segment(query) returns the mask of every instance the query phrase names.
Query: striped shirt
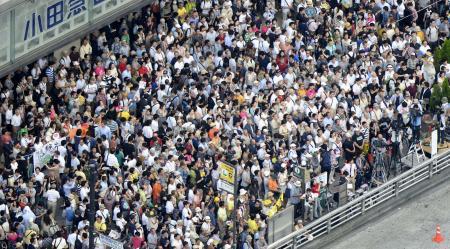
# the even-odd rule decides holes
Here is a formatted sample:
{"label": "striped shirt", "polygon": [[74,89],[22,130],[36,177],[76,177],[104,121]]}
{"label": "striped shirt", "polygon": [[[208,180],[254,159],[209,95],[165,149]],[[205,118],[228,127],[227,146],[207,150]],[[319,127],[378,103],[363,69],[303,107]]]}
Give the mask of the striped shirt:
{"label": "striped shirt", "polygon": [[115,133],[118,129],[118,125],[117,122],[116,122],[112,120],[106,123],[108,124],[106,124],[110,129],[111,133]]}
{"label": "striped shirt", "polygon": [[55,73],[53,68],[52,67],[48,67],[45,72],[45,73],[48,78],[48,82],[50,83],[54,83],[55,81]]}
{"label": "striped shirt", "polygon": [[368,128],[362,128],[361,131],[362,135],[363,133],[364,141],[368,141],[369,139],[369,137],[370,133]]}

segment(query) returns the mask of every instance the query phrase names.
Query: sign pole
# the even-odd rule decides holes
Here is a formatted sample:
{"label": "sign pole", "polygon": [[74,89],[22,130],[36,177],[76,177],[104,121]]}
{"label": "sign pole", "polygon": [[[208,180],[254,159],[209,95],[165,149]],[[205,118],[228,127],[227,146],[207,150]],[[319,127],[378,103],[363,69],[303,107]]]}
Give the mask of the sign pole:
{"label": "sign pole", "polygon": [[95,248],[94,233],[95,213],[96,213],[95,208],[95,189],[97,165],[96,161],[92,159],[89,165],[89,185],[90,189],[89,200],[90,201],[89,206],[89,210],[88,214],[89,218],[89,249],[93,249]]}
{"label": "sign pole", "polygon": [[237,163],[231,164],[227,162],[222,161],[218,161],[217,163],[219,171],[219,179],[217,185],[218,191],[225,191],[230,194],[234,195],[234,207],[232,215],[233,219],[234,217],[232,232],[232,236],[234,248],[238,248],[236,247],[238,241],[237,237],[238,229],[237,211],[238,205],[238,186],[237,167]]}
{"label": "sign pole", "polygon": [[239,223],[237,218],[238,200],[238,189],[237,170],[237,165],[233,165],[234,169],[234,205],[233,214],[234,218],[233,231],[233,241],[234,247],[235,249],[238,248],[237,243],[238,245],[238,240],[237,236],[238,230],[238,225]]}

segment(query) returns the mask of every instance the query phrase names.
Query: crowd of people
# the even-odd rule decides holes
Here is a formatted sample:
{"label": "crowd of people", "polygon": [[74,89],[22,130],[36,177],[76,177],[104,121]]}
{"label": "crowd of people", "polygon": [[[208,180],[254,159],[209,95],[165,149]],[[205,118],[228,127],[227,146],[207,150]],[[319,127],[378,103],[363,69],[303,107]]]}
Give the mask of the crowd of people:
{"label": "crowd of people", "polygon": [[[373,140],[391,142],[391,131],[403,127],[411,127],[416,138],[420,138],[421,115],[430,110],[431,87],[450,77],[450,65],[446,62],[435,68],[433,52],[449,35],[449,1],[373,0],[312,1],[308,0],[255,1],[245,0],[194,0],[180,1],[164,0],[150,5],[83,38],[80,44],[59,55],[52,54],[14,72],[1,80],[1,103],[0,240],[10,248],[89,249],[89,216],[95,212],[95,248],[105,248],[99,234],[107,235],[132,248],[267,248],[268,219],[288,206],[295,206],[296,228],[301,229],[303,223],[320,215],[315,206],[319,192],[338,177],[345,177],[357,187],[371,181],[371,149]],[[238,189],[235,194],[218,187],[221,175],[218,165],[219,160],[235,168]],[[311,171],[311,177],[327,172],[327,182],[314,180],[308,184],[292,172],[300,165]],[[446,128],[446,118],[441,118],[440,128]],[[89,208],[94,201],[95,211]]]}

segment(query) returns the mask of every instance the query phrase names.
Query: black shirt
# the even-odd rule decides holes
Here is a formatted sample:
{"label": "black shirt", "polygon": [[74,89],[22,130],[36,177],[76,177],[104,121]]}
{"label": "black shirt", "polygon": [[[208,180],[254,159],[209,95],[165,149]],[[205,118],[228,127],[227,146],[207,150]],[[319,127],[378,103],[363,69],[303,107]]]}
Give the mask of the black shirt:
{"label": "black shirt", "polygon": [[353,152],[349,152],[346,150],[353,150],[354,147],[353,142],[352,140],[347,140],[349,139],[345,140],[343,144],[344,154],[346,160],[349,160],[353,158],[354,154]]}
{"label": "black shirt", "polygon": [[124,143],[123,146],[123,152],[125,157],[129,156],[134,155],[135,151],[135,146],[133,144],[129,143]]}
{"label": "black shirt", "polygon": [[412,75],[413,71],[411,69],[407,68],[405,69],[401,68],[397,71],[397,75],[398,74],[400,79],[405,79],[408,77],[405,75]]}
{"label": "black shirt", "polygon": [[[357,143],[358,146],[363,146],[364,136],[361,132],[358,134],[355,133],[352,138],[352,141]],[[360,154],[362,151],[362,149],[360,149],[355,146],[355,150],[356,154]]]}

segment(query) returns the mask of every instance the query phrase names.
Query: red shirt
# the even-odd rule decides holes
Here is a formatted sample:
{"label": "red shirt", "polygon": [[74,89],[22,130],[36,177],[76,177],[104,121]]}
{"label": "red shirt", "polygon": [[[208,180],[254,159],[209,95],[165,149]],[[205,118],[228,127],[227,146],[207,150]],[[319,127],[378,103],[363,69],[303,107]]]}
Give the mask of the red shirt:
{"label": "red shirt", "polygon": [[96,75],[98,75],[102,77],[103,77],[104,74],[105,76],[105,71],[104,67],[103,67],[97,66],[99,67],[96,67],[95,71]]}
{"label": "red shirt", "polygon": [[277,57],[276,62],[279,68],[280,72],[285,73],[286,69],[287,71],[288,65],[288,59],[285,55],[284,57]]}
{"label": "red shirt", "polygon": [[251,32],[255,33],[259,31],[259,30],[256,26],[251,28]]}
{"label": "red shirt", "polygon": [[221,35],[220,33],[217,37],[218,40],[223,41],[224,41],[225,37],[225,35],[223,32]]}
{"label": "red shirt", "polygon": [[261,32],[264,33],[266,33],[270,28],[271,30],[272,25],[266,25],[268,26],[264,25],[261,27]]}
{"label": "red shirt", "polygon": [[147,67],[143,66],[141,66],[138,71],[139,75],[142,76],[145,74],[148,74],[149,70]]}
{"label": "red shirt", "polygon": [[314,183],[311,189],[312,193],[314,193],[319,194],[320,190],[320,184],[318,183]]}
{"label": "red shirt", "polygon": [[137,249],[141,247],[142,243],[144,240],[140,237],[135,236],[133,237],[132,238],[132,243],[133,249]]}
{"label": "red shirt", "polygon": [[123,62],[120,62],[118,66],[118,68],[121,73],[126,70],[126,68],[127,64]]}

